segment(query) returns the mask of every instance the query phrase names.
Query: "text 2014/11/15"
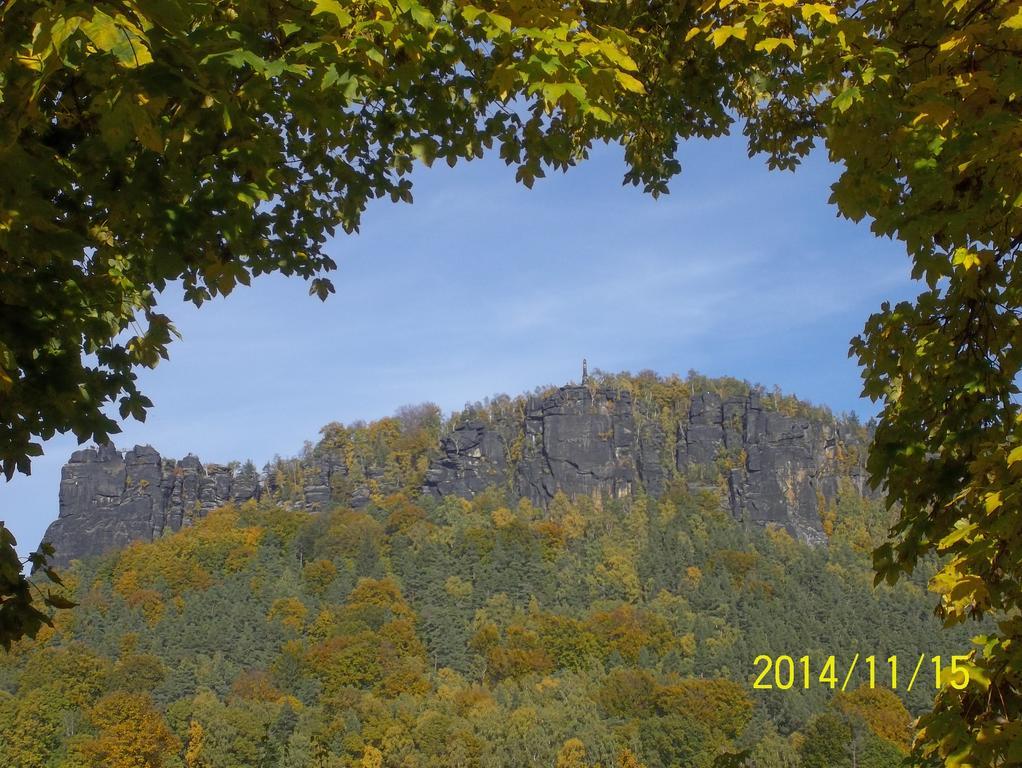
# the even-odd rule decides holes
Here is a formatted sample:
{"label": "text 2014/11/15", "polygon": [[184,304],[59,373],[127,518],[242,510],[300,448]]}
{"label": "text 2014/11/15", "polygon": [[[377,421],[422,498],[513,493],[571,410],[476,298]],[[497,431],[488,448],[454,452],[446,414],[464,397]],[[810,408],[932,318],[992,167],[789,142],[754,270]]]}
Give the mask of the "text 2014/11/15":
{"label": "text 2014/11/15", "polygon": [[[834,655],[827,656],[821,665],[815,664],[808,654],[796,659],[787,655],[776,656],[758,655],[753,662],[757,674],[752,688],[761,690],[809,688],[817,685],[845,691],[857,673],[869,675],[865,681],[870,688],[882,687],[898,691],[900,666],[896,654],[880,660],[873,654],[862,659],[857,652],[846,669]],[[970,680],[969,665],[972,655],[951,655],[945,665],[945,656],[930,656],[928,665],[926,653],[921,653],[915,663],[905,691],[911,691],[921,674],[928,679],[932,668],[934,688],[941,688],[945,683],[958,690],[964,689]]]}

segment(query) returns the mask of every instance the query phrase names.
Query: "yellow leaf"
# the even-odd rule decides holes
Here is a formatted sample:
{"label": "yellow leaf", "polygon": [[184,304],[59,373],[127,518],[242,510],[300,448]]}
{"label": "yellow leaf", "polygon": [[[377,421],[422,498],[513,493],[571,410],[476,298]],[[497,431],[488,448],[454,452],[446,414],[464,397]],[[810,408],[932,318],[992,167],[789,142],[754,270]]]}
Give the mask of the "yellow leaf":
{"label": "yellow leaf", "polygon": [[985,498],[985,508],[987,514],[991,514],[1003,505],[1000,492],[994,492],[986,495]]}
{"label": "yellow leaf", "polygon": [[1021,9],[1001,23],[1001,27],[1009,29],[1022,29],[1022,9]]}
{"label": "yellow leaf", "polygon": [[794,40],[788,37],[782,38],[771,37],[762,40],[755,45],[755,50],[761,50],[771,54],[779,45],[784,45],[795,51],[795,45]]}
{"label": "yellow leaf", "polygon": [[143,107],[130,103],[128,105],[130,121],[136,137],[143,146],[153,151],[163,153],[164,143],[158,128],[147,111]]}
{"label": "yellow leaf", "polygon": [[512,22],[510,18],[490,11],[487,15],[489,21],[491,25],[500,31],[506,33],[510,33],[512,28]]}
{"label": "yellow leaf", "polygon": [[711,38],[715,48],[719,48],[732,37],[744,40],[747,34],[747,30],[743,27],[725,25],[715,29],[712,34]]}
{"label": "yellow leaf", "polygon": [[140,30],[120,16],[115,19],[97,9],[90,20],[81,24],[81,28],[100,52],[113,53],[120,65],[131,68],[151,63],[153,59]]}
{"label": "yellow leaf", "polygon": [[72,34],[78,30],[83,20],[81,17],[76,16],[68,18],[58,18],[51,27],[50,34],[51,39],[50,43],[54,51],[60,53],[64,43]]}
{"label": "yellow leaf", "polygon": [[93,12],[92,18],[80,25],[89,38],[98,49],[105,52],[110,51],[117,45],[121,38],[116,21],[111,17],[98,9]]}
{"label": "yellow leaf", "polygon": [[613,45],[608,45],[603,47],[603,53],[607,59],[622,69],[628,71],[637,71],[638,67],[637,63],[624,51]]}
{"label": "yellow leaf", "polygon": [[941,539],[938,546],[940,550],[945,550],[964,539],[968,539],[980,527],[976,524],[967,525],[960,522],[950,534]]}
{"label": "yellow leaf", "polygon": [[967,42],[967,35],[957,35],[941,42],[939,46],[939,51],[948,51],[956,49]]}
{"label": "yellow leaf", "polygon": [[1021,461],[1022,461],[1022,446],[1018,446],[1010,451],[1007,458],[1008,465],[1011,466]]}
{"label": "yellow leaf", "polygon": [[967,673],[970,680],[975,681],[981,688],[985,690],[989,689],[991,681],[988,671],[979,665],[970,662],[962,666]]}
{"label": "yellow leaf", "polygon": [[468,22],[473,22],[485,13],[482,9],[471,5],[465,5],[461,10],[463,15]]}
{"label": "yellow leaf", "polygon": [[838,17],[830,5],[819,3],[810,3],[802,6],[801,11],[804,21],[810,21],[817,16],[826,21],[833,23],[837,23]]}
{"label": "yellow leaf", "polygon": [[42,68],[42,58],[39,56],[17,55],[18,62],[24,66],[34,71],[40,71]]}
{"label": "yellow leaf", "polygon": [[953,264],[961,266],[967,271],[982,264],[980,257],[976,253],[972,252],[965,248],[960,247],[954,252]]}
{"label": "yellow leaf", "polygon": [[628,73],[621,71],[616,71],[615,76],[618,82],[628,91],[641,94],[646,92],[643,83]]}

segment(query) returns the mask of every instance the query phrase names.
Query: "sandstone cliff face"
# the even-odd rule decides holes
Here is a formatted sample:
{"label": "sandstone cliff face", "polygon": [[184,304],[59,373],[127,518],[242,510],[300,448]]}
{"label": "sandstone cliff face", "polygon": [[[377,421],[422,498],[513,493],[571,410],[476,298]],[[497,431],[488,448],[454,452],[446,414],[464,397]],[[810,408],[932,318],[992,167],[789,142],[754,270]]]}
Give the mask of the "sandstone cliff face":
{"label": "sandstone cliff face", "polygon": [[[862,494],[866,475],[858,464],[838,461],[851,439],[835,420],[783,414],[765,407],[758,393],[724,399],[711,392],[693,397],[686,412],[672,424],[645,412],[648,407],[634,403],[629,391],[585,384],[564,386],[544,396],[530,397],[515,414],[492,418],[465,418],[441,439],[425,477],[424,494],[469,497],[495,485],[544,507],[559,491],[571,496],[599,494],[621,499],[642,491],[657,497],[672,477],[684,478],[691,490],[719,493],[735,517],[750,524],[777,524],[807,543],[824,542],[820,506],[836,500],[840,477],[848,477]],[[147,445],[123,453],[109,445],[75,452],[63,469],[58,516],[44,538],[55,545],[59,564],[175,531],[228,501],[242,501],[268,495],[292,506],[314,511],[336,502],[358,507],[369,502],[369,483],[388,493],[386,472],[379,466],[362,467],[356,479],[349,475],[344,456],[319,445],[303,458],[277,464],[277,470],[257,473],[253,466],[203,464],[193,455],[177,461],[166,459]]]}
{"label": "sandstone cliff face", "polygon": [[108,445],[75,452],[63,468],[59,494],[59,517],[48,529],[43,539],[57,547],[57,564],[65,564],[71,560],[116,549],[136,540],[152,540],[167,530],[175,530],[229,501],[242,501],[258,497],[261,491],[260,478],[252,467],[239,469],[215,464],[203,465],[197,457],[190,455],[178,461],[164,459],[152,447],[140,446],[123,453]]}
{"label": "sandstone cliff face", "polygon": [[439,496],[454,495],[469,497],[494,484],[504,485],[538,505],[544,505],[559,491],[574,496],[598,493],[621,497],[633,494],[645,477],[653,482],[653,492],[660,492],[663,480],[658,461],[648,461],[658,447],[647,444],[647,461],[643,464],[630,393],[607,388],[594,389],[584,386],[565,386],[545,398],[530,398],[520,423],[503,420],[490,424],[474,419],[462,424],[441,441],[441,457],[433,462],[427,475],[425,491]]}
{"label": "sandstone cliff face", "polygon": [[726,475],[730,508],[736,518],[758,524],[780,524],[802,541],[817,543],[824,541],[820,504],[837,496],[837,469],[834,450],[838,440],[838,431],[834,426],[797,416],[788,416],[763,409],[760,397],[754,393],[745,398],[732,398],[722,401],[715,395],[705,394],[693,401],[688,424],[679,424],[678,468],[687,472],[694,466],[712,461],[714,456],[736,457],[729,464]]}
{"label": "sandstone cliff face", "polygon": [[[548,397],[529,399],[521,425],[472,420],[458,426],[441,443],[441,457],[433,463],[427,475],[425,491],[438,496],[455,495],[469,497],[493,484],[503,484],[542,507],[559,491],[571,496],[602,494],[618,498],[635,494],[640,488],[653,497],[660,494],[672,473],[685,477],[691,489],[716,491],[724,484],[727,502],[735,518],[754,524],[779,524],[802,541],[819,544],[825,540],[821,520],[821,505],[837,499],[839,477],[848,475],[859,493],[865,490],[865,476],[860,466],[840,467],[838,446],[849,442],[837,425],[765,409],[757,392],[724,400],[710,392],[693,398],[686,417],[676,425],[673,456],[662,425],[655,419],[638,419],[629,393],[606,388],[567,385]],[[515,435],[521,435],[521,446],[515,446]]]}

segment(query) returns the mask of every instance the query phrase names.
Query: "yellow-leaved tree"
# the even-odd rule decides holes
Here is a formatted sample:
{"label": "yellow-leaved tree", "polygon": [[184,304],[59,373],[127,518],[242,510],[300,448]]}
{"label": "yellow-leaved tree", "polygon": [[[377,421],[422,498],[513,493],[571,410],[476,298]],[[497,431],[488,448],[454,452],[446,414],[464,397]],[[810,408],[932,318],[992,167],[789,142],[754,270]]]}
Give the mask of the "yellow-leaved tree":
{"label": "yellow-leaved tree", "polygon": [[149,695],[115,692],[99,700],[89,713],[89,720],[97,732],[95,736],[82,742],[79,747],[84,765],[94,768],[161,768],[169,755],[175,754],[181,747],[180,741],[169,728],[162,714],[156,710]]}

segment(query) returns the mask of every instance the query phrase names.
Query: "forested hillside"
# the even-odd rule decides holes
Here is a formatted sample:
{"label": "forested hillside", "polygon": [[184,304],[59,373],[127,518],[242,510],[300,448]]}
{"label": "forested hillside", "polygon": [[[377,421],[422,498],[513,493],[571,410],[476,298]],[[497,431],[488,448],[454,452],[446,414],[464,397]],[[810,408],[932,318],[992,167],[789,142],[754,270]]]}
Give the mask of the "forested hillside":
{"label": "forested hillside", "polygon": [[[755,690],[755,656],[836,657],[844,667],[855,653],[885,659],[895,653],[910,668],[920,654],[949,656],[969,650],[969,630],[940,631],[925,587],[931,567],[895,588],[873,588],[868,553],[887,527],[881,502],[859,494],[845,477],[835,502],[821,504],[827,545],[798,542],[783,526],[742,524],[730,511],[724,484],[679,473],[666,479],[662,494],[556,496],[544,507],[519,497],[505,483],[464,498],[416,492],[428,467],[428,435],[440,423],[406,418],[350,428],[330,427],[324,435],[411,479],[384,496],[377,487],[357,508],[336,502],[314,513],[287,501],[287,461],[277,464],[276,494],[224,506],[155,540],[78,562],[65,575],[67,595],[79,605],[57,615],[55,626],[0,657],[0,764],[22,768],[453,767],[755,768],[885,768],[899,764],[910,740],[910,713],[928,706],[933,690],[932,669],[903,701],[858,673],[844,692],[813,677],[810,690]],[[794,401],[777,401],[790,411],[809,408]],[[477,418],[490,404],[460,418]]]}
{"label": "forested hillside", "polygon": [[582,383],[542,388],[516,398],[500,395],[445,418],[432,403],[402,408],[392,417],[368,423],[328,424],[298,457],[274,459],[259,472],[253,463],[205,464],[192,454],[178,460],[166,458],[149,445],[122,452],[110,444],[74,452],[64,467],[59,492],[59,515],[44,536],[55,547],[58,566],[181,529],[226,503],[269,498],[289,507],[321,512],[335,504],[358,509],[394,494],[471,497],[494,486],[545,510],[560,492],[573,499],[585,496],[619,499],[643,493],[659,499],[670,482],[716,493],[732,516],[747,523],[782,527],[802,542],[825,542],[834,506],[844,495],[867,493],[864,457],[869,431],[854,418],[835,418],[828,410],[730,378],[710,379],[691,372],[687,378],[583,372]]}

